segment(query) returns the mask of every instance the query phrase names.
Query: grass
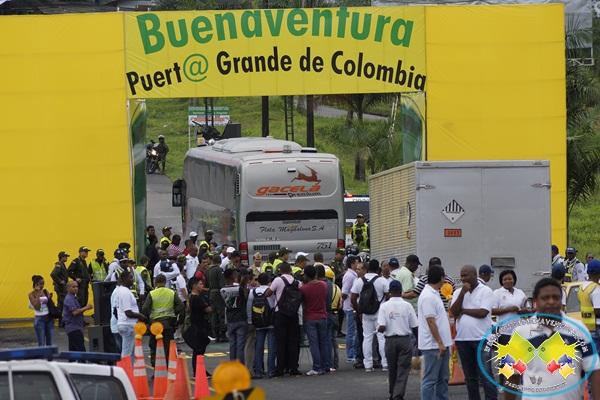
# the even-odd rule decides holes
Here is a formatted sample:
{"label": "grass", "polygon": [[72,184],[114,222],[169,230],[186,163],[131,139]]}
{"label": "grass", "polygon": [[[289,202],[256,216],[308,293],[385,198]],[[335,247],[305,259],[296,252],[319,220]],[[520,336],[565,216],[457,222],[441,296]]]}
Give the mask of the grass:
{"label": "grass", "polygon": [[[165,135],[170,150],[167,168],[167,175],[174,180],[182,176],[183,159],[188,148],[187,108],[188,99],[161,99],[159,100],[146,100],[149,114],[147,137],[156,139],[159,134]],[[342,162],[346,189],[352,193],[363,194],[368,192],[366,182],[354,181],[354,161],[355,149],[337,142],[333,138],[334,131],[343,129],[344,119],[315,117],[315,135],[316,145],[319,151],[336,154]],[[600,212],[600,192],[588,201],[577,205],[571,214],[569,230],[569,245],[578,247],[580,258],[585,257],[585,252],[591,252],[600,258],[600,228],[595,225],[596,219]],[[260,98],[252,97],[250,98],[227,98],[215,99],[215,105],[229,105],[232,120],[242,124],[242,132],[244,136],[261,136],[261,123]],[[285,137],[283,103],[280,97],[271,97],[270,102],[270,136],[283,139]],[[304,115],[295,112],[295,140],[305,146],[306,140],[306,123]],[[381,111],[387,106],[378,104]]]}
{"label": "grass", "polygon": [[[156,140],[158,135],[163,134],[170,148],[167,164],[167,175],[174,180],[182,176],[183,160],[188,147],[187,107],[189,103],[188,99],[152,99],[147,101],[148,116],[147,137]],[[315,140],[317,149],[322,152],[335,154],[341,160],[346,190],[358,194],[367,193],[367,183],[354,180],[354,162],[355,150],[351,147],[335,141],[333,135],[338,129],[343,129],[344,118],[327,118],[315,116]],[[215,106],[229,106],[232,121],[241,123],[243,136],[261,136],[261,97],[247,97],[245,98],[221,98],[215,99]],[[285,139],[285,131],[283,100],[279,97],[271,97],[269,118],[270,124],[270,135],[276,138]],[[295,141],[306,146],[306,118],[302,113],[294,112]],[[192,130],[192,143],[195,139],[195,135]]]}
{"label": "grass", "polygon": [[600,190],[595,195],[586,202],[578,204],[574,207],[570,217],[569,228],[569,245],[576,247],[578,250],[578,257],[581,261],[585,257],[585,253],[590,252],[596,256],[596,258],[600,258],[600,228],[597,224],[600,211]]}

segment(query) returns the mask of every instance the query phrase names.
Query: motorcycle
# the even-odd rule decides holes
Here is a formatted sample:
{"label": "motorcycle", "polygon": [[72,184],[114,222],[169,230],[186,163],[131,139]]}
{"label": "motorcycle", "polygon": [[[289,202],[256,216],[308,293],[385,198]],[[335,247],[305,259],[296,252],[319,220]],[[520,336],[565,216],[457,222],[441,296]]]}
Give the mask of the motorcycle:
{"label": "motorcycle", "polygon": [[156,144],[152,142],[146,146],[146,173],[151,174],[155,173],[159,168],[159,164],[160,158],[158,152],[156,148]]}

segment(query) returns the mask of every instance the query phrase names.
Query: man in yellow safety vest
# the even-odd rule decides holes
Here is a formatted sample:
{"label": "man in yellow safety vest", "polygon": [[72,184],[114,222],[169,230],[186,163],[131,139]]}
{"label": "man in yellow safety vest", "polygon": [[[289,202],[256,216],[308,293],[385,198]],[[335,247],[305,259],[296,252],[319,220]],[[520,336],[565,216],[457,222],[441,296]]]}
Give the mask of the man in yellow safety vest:
{"label": "man in yellow safety vest", "polygon": [[[163,325],[164,329],[162,333],[166,358],[168,358],[170,341],[173,339],[177,321],[177,316],[184,311],[183,304],[174,290],[166,288],[166,278],[164,274],[160,274],[155,277],[155,289],[150,292],[147,297],[142,309],[142,313],[149,318],[150,323],[159,322]],[[156,338],[151,334],[149,343],[151,351],[151,362],[154,367],[156,351]]]}
{"label": "man in yellow safety vest", "polygon": [[357,214],[356,218],[356,222],[353,224],[352,229],[351,236],[354,244],[359,247],[361,251],[370,247],[369,232],[368,224],[365,222],[365,218],[363,214]]}
{"label": "man in yellow safety vest", "polygon": [[592,260],[588,265],[588,281],[582,283],[581,287],[578,293],[578,297],[580,302],[580,306],[582,322],[590,331],[594,339],[598,344],[600,337],[598,330],[600,326],[600,286],[598,282],[600,279],[600,260]]}
{"label": "man in yellow safety vest", "polygon": [[92,277],[92,281],[101,282],[105,280],[107,275],[108,269],[109,264],[106,259],[104,250],[98,249],[96,252],[96,258],[91,261],[89,265],[90,273]]}

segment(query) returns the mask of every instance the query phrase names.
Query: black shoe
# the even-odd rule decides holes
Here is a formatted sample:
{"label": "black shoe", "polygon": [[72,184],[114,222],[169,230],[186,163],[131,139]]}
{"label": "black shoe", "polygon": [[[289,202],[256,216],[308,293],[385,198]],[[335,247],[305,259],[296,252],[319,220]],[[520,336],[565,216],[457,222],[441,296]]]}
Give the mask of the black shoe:
{"label": "black shoe", "polygon": [[302,373],[301,372],[297,370],[290,371],[290,376],[301,376],[304,374]]}
{"label": "black shoe", "polygon": [[353,368],[358,369],[363,369],[365,368],[363,362],[361,361],[357,361],[357,362],[353,364]]}
{"label": "black shoe", "polygon": [[265,377],[262,375],[256,375],[252,377],[253,380],[257,380],[262,379]]}
{"label": "black shoe", "polygon": [[285,376],[283,375],[285,374],[280,372],[276,372],[269,377],[271,378],[277,378]]}

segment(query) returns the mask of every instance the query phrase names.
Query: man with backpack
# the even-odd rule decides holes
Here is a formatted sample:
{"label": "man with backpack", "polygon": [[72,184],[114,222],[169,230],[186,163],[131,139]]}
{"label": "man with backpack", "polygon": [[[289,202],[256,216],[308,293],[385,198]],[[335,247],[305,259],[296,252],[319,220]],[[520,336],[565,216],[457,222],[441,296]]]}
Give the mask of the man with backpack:
{"label": "man with backpack", "polygon": [[355,280],[351,292],[351,301],[358,315],[361,316],[363,333],[363,341],[362,345],[364,360],[365,372],[373,372],[373,345],[372,341],[375,334],[377,335],[377,339],[381,356],[382,371],[387,371],[388,367],[387,361],[384,350],[385,344],[385,336],[381,333],[377,332],[377,319],[379,308],[389,290],[389,284],[387,280],[383,279],[378,275],[379,269],[379,262],[374,259],[369,261],[367,272],[364,277]]}
{"label": "man with backpack", "polygon": [[291,274],[291,267],[286,261],[279,264],[280,276],[274,279],[266,293],[267,298],[274,295],[276,301],[274,321],[275,338],[277,349],[277,362],[276,371],[274,377],[284,376],[285,371],[293,376],[302,374],[298,371],[300,333],[299,318],[298,311],[302,302],[302,295],[299,288],[301,283],[294,279]]}
{"label": "man with backpack", "polygon": [[253,375],[253,379],[261,379],[265,376],[264,365],[264,354],[265,340],[267,341],[268,351],[267,376],[272,377],[275,373],[276,347],[274,328],[273,323],[274,319],[275,297],[266,297],[266,292],[269,288],[270,276],[267,272],[262,272],[257,278],[259,286],[252,289],[249,292],[247,307],[248,324],[253,326],[256,330],[256,335],[255,352],[252,369]]}
{"label": "man with backpack", "polygon": [[225,285],[220,292],[225,304],[225,314],[227,330],[227,335],[229,340],[230,360],[238,359],[243,364],[245,361],[245,356],[244,349],[248,328],[246,312],[246,284],[244,280],[238,283],[238,272],[234,269],[227,269],[224,273]]}

